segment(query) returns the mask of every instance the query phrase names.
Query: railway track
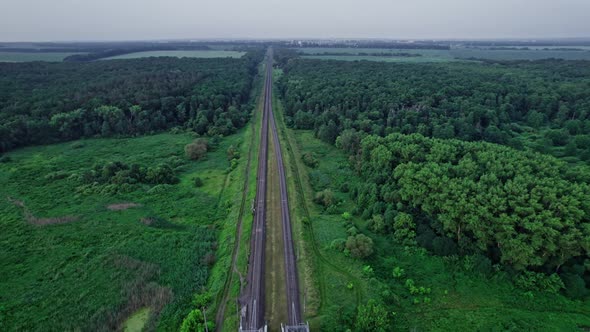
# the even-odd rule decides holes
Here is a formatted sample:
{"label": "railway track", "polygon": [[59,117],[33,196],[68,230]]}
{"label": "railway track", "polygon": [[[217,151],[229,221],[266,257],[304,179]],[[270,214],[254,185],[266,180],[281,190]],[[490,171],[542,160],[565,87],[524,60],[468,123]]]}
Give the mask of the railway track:
{"label": "railway track", "polygon": [[288,311],[288,325],[295,326],[302,323],[301,316],[301,310],[298,277],[296,262],[296,255],[294,250],[291,225],[289,204],[287,187],[285,171],[281,148],[276,125],[274,114],[271,107],[269,114],[275,153],[279,178],[282,223],[285,267],[286,285],[286,292]]}
{"label": "railway track", "polygon": [[251,246],[247,279],[247,286],[245,290],[242,290],[242,305],[240,317],[240,331],[256,331],[265,327],[264,316],[264,304],[265,300],[264,283],[265,242],[266,238],[266,227],[265,223],[266,215],[267,170],[268,148],[268,110],[270,106],[269,96],[271,87],[271,55],[269,52],[266,67],[266,77],[264,87],[264,101],[261,134],[261,141],[259,155],[257,175],[257,185],[255,202],[254,207],[254,219],[252,227]]}
{"label": "railway track", "polygon": [[257,184],[254,215],[254,221],[252,226],[251,247],[247,280],[247,287],[242,290],[240,320],[240,331],[267,331],[264,315],[265,309],[265,265],[266,225],[266,215],[269,137],[269,127],[271,131],[278,171],[281,209],[281,222],[283,233],[283,237],[286,283],[285,288],[288,311],[288,320],[282,331],[308,331],[307,325],[302,322],[297,269],[292,233],[287,186],[284,164],[275,120],[272,108],[272,50],[269,49],[266,62],[266,76],[264,88],[264,100],[258,168],[257,173]]}

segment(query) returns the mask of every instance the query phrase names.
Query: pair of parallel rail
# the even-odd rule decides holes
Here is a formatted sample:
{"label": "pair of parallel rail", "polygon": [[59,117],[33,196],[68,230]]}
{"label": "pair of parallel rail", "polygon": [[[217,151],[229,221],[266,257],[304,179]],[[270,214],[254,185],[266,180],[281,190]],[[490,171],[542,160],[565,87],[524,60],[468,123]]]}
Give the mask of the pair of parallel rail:
{"label": "pair of parallel rail", "polygon": [[272,50],[269,49],[267,56],[264,92],[264,100],[258,168],[257,173],[257,186],[254,213],[254,221],[252,226],[251,247],[248,275],[248,285],[243,291],[240,318],[240,332],[255,331],[267,331],[267,326],[264,319],[265,297],[264,283],[265,273],[266,217],[267,183],[268,170],[267,166],[269,139],[269,129],[271,129],[278,169],[280,192],[286,283],[286,296],[288,304],[288,325],[281,325],[284,332],[290,331],[309,332],[308,325],[302,323],[298,276],[292,234],[285,170],[276,123],[272,108]]}

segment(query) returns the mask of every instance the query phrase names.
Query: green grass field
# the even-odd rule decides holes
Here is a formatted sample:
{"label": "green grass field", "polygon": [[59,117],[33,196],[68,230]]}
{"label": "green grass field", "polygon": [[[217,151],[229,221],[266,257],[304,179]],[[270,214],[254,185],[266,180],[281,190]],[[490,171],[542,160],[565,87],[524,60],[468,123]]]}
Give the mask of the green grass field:
{"label": "green grass field", "polygon": [[23,62],[38,61],[59,62],[63,61],[65,57],[76,54],[83,54],[81,53],[52,53],[54,52],[46,53],[22,52],[2,52],[0,48],[0,62]]}
{"label": "green grass field", "polygon": [[[217,252],[219,229],[224,229],[227,214],[232,208],[231,198],[239,187],[229,185],[240,181],[241,174],[228,173],[227,148],[231,144],[240,146],[242,132],[222,140],[217,150],[208,154],[204,161],[187,161],[184,156],[183,146],[194,139],[190,134],[165,134],[125,139],[91,139],[46,146],[26,148],[7,153],[11,161],[0,164],[0,243],[0,330],[87,330],[118,329],[137,309],[149,307],[151,313],[162,311],[158,322],[152,316],[147,324],[157,324],[159,330],[176,330],[191,308],[191,298],[206,286],[212,254]],[[114,193],[81,187],[76,175],[92,167],[96,162],[119,161],[150,167],[163,163],[173,165],[181,182],[173,185],[133,185],[129,191]],[[34,225],[30,220],[70,221],[62,224]],[[110,210],[111,204],[138,204],[123,210]],[[203,178],[204,185],[198,189],[192,184],[195,176]],[[136,321],[128,323],[136,327]]]}
{"label": "green grass field", "polygon": [[139,52],[120,55],[112,57],[105,58],[100,60],[127,59],[131,59],[151,57],[177,57],[181,58],[185,57],[200,58],[223,58],[228,57],[235,58],[239,58],[245,54],[244,52],[231,51],[219,50],[196,50],[192,51],[153,51]]}
{"label": "green grass field", "polygon": [[[302,57],[329,60],[357,61],[365,60],[370,61],[419,63],[428,62],[436,62],[465,61],[472,58],[480,59],[501,60],[536,60],[553,58],[557,58],[569,60],[590,60],[590,49],[585,49],[578,51],[567,51],[551,49],[549,46],[547,50],[542,48],[523,50],[472,48],[457,47],[450,50],[392,49],[364,48],[296,48],[297,51],[307,54]],[[360,53],[400,53],[421,54],[417,57],[385,56],[358,55]],[[322,55],[325,53],[338,53],[343,55]]]}

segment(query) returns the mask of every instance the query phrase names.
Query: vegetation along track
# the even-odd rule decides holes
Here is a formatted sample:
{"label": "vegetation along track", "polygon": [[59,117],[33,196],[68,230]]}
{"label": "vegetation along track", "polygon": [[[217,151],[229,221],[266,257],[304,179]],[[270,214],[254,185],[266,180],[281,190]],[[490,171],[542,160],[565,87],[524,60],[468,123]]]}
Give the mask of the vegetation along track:
{"label": "vegetation along track", "polygon": [[[215,321],[216,331],[222,331],[227,305],[229,298],[231,286],[233,284],[235,275],[238,273],[237,266],[237,259],[239,250],[241,243],[241,239],[243,231],[242,226],[248,197],[250,177],[250,170],[252,163],[252,158],[255,144],[256,134],[256,123],[257,119],[255,116],[254,119],[251,123],[251,129],[252,133],[249,145],[247,161],[244,174],[244,181],[242,193],[242,197],[238,214],[234,247],[232,251],[231,262],[226,281],[223,290],[217,311]],[[258,102],[256,108],[258,110]]]}
{"label": "vegetation along track", "polygon": [[354,288],[356,301],[357,305],[360,305],[364,296],[360,280],[355,276],[349,272],[333,263],[323,256],[318,245],[317,239],[315,237],[315,232],[313,228],[313,222],[311,222],[311,214],[308,207],[303,186],[297,165],[297,161],[289,136],[286,132],[285,127],[283,122],[279,120],[279,124],[285,136],[286,149],[292,162],[291,168],[294,176],[295,188],[300,198],[299,204],[304,214],[304,216],[309,222],[305,223],[309,235],[312,249],[315,256],[322,264],[315,267],[318,273],[318,281],[320,285],[319,289],[320,293],[320,312],[326,301],[326,293],[324,275],[323,277],[322,270],[323,266],[325,266],[339,274],[343,275],[352,282]]}

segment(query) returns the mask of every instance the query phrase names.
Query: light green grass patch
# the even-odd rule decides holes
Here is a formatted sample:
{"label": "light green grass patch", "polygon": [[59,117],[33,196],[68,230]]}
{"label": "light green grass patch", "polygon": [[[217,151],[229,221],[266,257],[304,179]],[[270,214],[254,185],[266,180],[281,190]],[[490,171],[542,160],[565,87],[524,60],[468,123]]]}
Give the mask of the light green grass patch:
{"label": "light green grass patch", "polygon": [[130,317],[127,320],[124,325],[123,330],[125,332],[141,332],[149,318],[150,312],[150,308],[142,308],[137,311]]}

